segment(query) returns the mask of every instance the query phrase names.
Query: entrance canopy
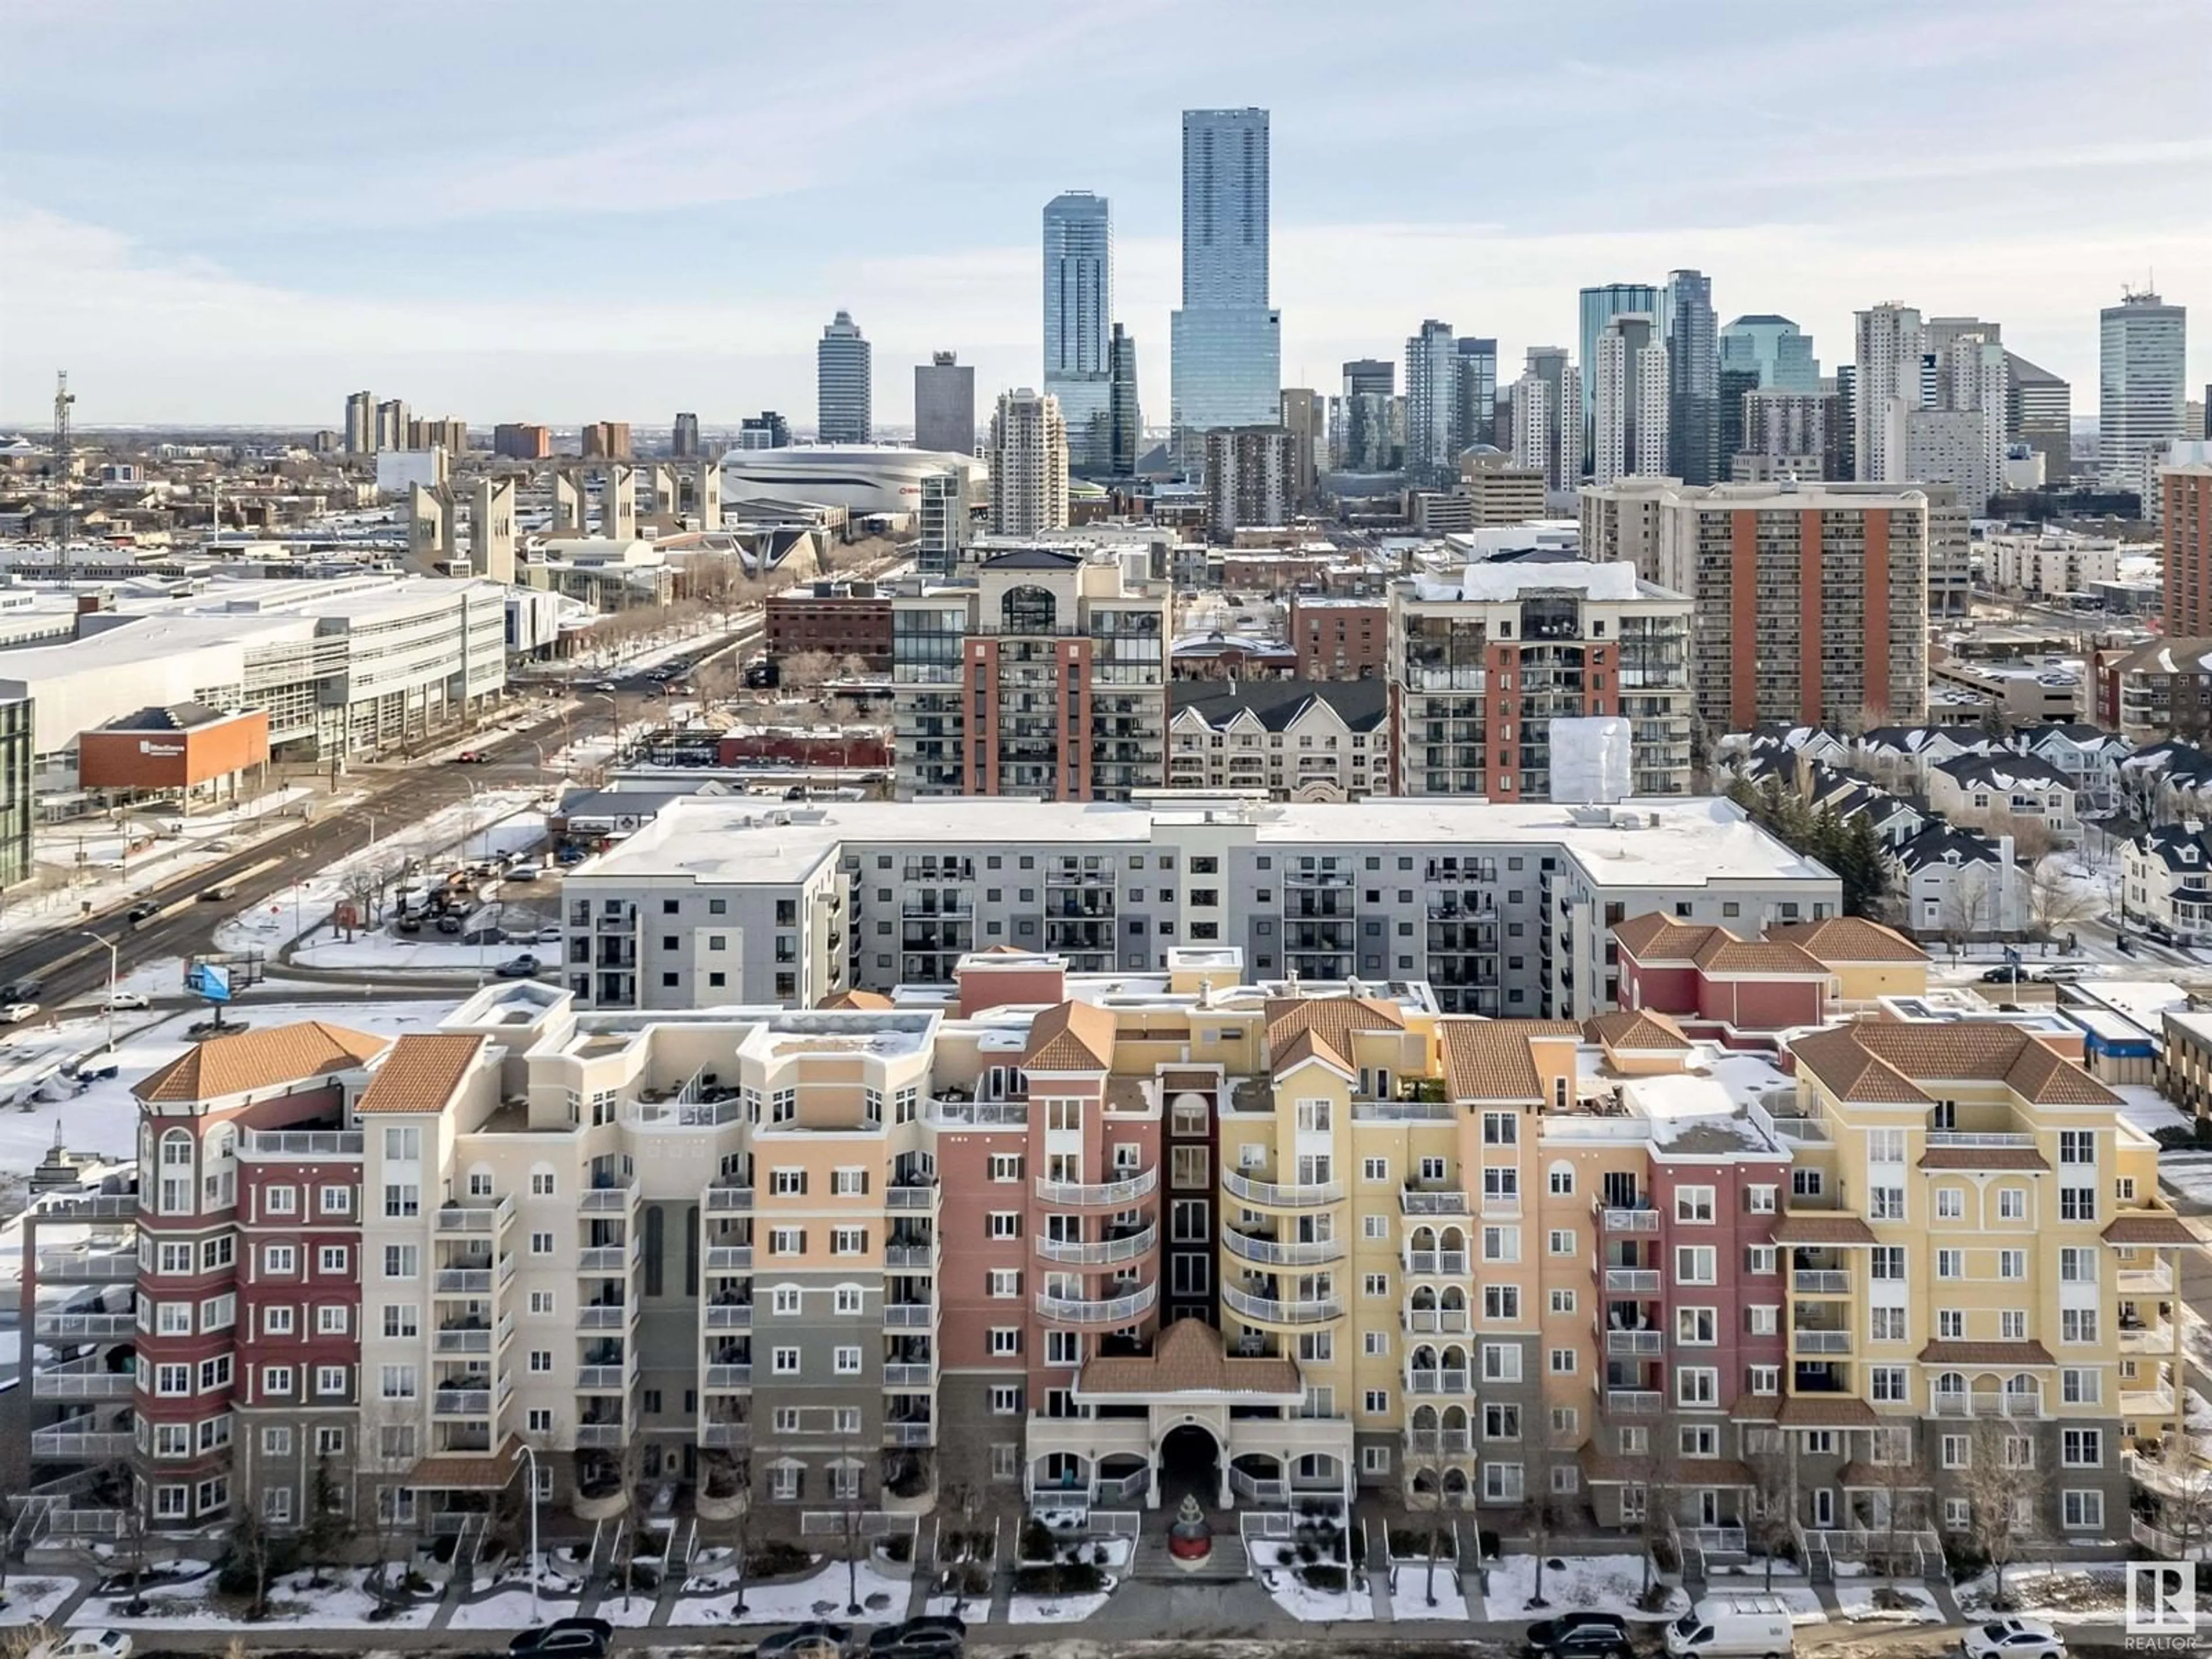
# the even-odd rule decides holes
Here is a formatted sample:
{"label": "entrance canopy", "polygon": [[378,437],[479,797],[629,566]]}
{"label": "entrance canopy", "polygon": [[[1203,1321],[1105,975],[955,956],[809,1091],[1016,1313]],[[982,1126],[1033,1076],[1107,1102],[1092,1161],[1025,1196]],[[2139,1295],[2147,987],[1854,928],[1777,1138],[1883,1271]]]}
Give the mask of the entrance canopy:
{"label": "entrance canopy", "polygon": [[1238,1358],[1227,1355],[1220,1334],[1200,1320],[1187,1318],[1171,1324],[1156,1338],[1151,1355],[1093,1357],[1083,1365],[1073,1389],[1073,1398],[1085,1404],[1164,1404],[1170,1396],[1296,1407],[1304,1401],[1303,1386],[1296,1362],[1285,1358]]}

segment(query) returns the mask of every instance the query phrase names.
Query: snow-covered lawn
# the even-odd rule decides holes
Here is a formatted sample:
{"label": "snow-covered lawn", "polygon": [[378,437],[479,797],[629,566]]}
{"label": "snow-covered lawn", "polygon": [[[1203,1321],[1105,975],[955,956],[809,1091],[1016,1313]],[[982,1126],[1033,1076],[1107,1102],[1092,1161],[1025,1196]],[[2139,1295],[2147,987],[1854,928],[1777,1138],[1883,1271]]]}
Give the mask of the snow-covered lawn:
{"label": "snow-covered lawn", "polygon": [[1396,1563],[1389,1596],[1395,1621],[1465,1620],[1469,1613],[1461,1589],[1455,1562],[1438,1560],[1433,1579],[1434,1607],[1429,1601],[1431,1583],[1428,1564],[1425,1560]]}
{"label": "snow-covered lawn", "polygon": [[2184,1198],[2206,1206],[2212,1206],[2212,1152],[2161,1152],[2158,1163],[2160,1182]]}
{"label": "snow-covered lawn", "polygon": [[1877,1594],[1892,1588],[1869,1580],[1839,1580],[1833,1588],[1842,1619],[1850,1622],[1883,1621],[1902,1623],[1941,1624],[1946,1620],[1929,1592],[1916,1586],[1901,1584],[1894,1587],[1896,1596],[1910,1605],[1904,1607],[1884,1607],[1876,1605]]}
{"label": "snow-covered lawn", "polygon": [[276,1625],[301,1629],[418,1629],[428,1626],[437,1602],[426,1599],[404,1607],[386,1620],[371,1620],[378,1602],[362,1586],[366,1569],[349,1569],[331,1583],[313,1586],[304,1571],[286,1575],[270,1586],[269,1617],[250,1623],[243,1618],[241,1598],[215,1599],[216,1576],[212,1574],[173,1589],[147,1595],[140,1612],[131,1613],[128,1597],[113,1600],[88,1599],[67,1621],[72,1628],[112,1626],[133,1628],[172,1627],[264,1629]]}
{"label": "snow-covered lawn", "polygon": [[1577,1610],[1606,1611],[1631,1619],[1656,1622],[1686,1611],[1690,1598],[1678,1587],[1670,1589],[1666,1607],[1659,1613],[1644,1613],[1637,1607],[1646,1574],[1643,1557],[1631,1554],[1601,1556],[1546,1556],[1542,1587],[1546,1607],[1531,1609],[1529,1604],[1535,1594],[1536,1558],[1530,1555],[1507,1555],[1491,1565],[1485,1603],[1492,1619],[1511,1620]]}
{"label": "snow-covered lawn", "polygon": [[534,1616],[532,1598],[526,1583],[509,1585],[483,1599],[462,1601],[456,1606],[446,1628],[514,1632],[576,1613],[579,1605],[576,1600],[559,1598],[549,1593],[540,1595]]}
{"label": "snow-covered lawn", "polygon": [[1015,1595],[1010,1600],[1007,1617],[1010,1622],[1019,1624],[1073,1623],[1089,1619],[1103,1609],[1118,1582],[1110,1575],[1106,1576],[1104,1590],[1090,1594],[1054,1596]]}
{"label": "snow-covered lawn", "polygon": [[1371,1596],[1357,1581],[1350,1590],[1316,1589],[1303,1583],[1295,1571],[1287,1569],[1265,1571],[1260,1575],[1261,1583],[1279,1607],[1303,1622],[1370,1621],[1374,1617]]}
{"label": "snow-covered lawn", "polygon": [[649,1624],[655,1612],[659,1599],[658,1590],[640,1589],[631,1591],[627,1596],[618,1592],[604,1593],[595,1609],[595,1615],[619,1627],[641,1627]]}
{"label": "snow-covered lawn", "polygon": [[2166,1127],[2191,1128],[2195,1120],[2150,1085],[2140,1084],[2109,1084],[2106,1085],[2121,1097],[2119,1116],[2150,1134]]}
{"label": "snow-covered lawn", "polygon": [[[736,1592],[706,1597],[686,1595],[674,1601],[668,1623],[678,1626],[791,1623],[820,1619],[844,1620],[848,1600],[848,1564],[830,1561],[805,1579],[774,1583],[752,1583],[743,1589],[746,1609],[739,1615],[731,1612]],[[857,1596],[866,1613],[856,1616],[880,1622],[904,1618],[911,1591],[910,1579],[889,1577],[866,1562],[857,1567]]]}
{"label": "snow-covered lawn", "polygon": [[[2004,1569],[2005,1591],[2014,1605],[2010,1611],[2058,1622],[2103,1620],[2124,1607],[2125,1597],[2125,1564],[2045,1563],[2017,1563]],[[1990,1571],[1958,1585],[1955,1594],[1960,1608],[1971,1620],[1989,1615],[1996,1592],[1996,1573]]]}
{"label": "snow-covered lawn", "polygon": [[0,1626],[26,1625],[46,1620],[75,1593],[79,1584],[73,1579],[11,1576],[0,1593]]}

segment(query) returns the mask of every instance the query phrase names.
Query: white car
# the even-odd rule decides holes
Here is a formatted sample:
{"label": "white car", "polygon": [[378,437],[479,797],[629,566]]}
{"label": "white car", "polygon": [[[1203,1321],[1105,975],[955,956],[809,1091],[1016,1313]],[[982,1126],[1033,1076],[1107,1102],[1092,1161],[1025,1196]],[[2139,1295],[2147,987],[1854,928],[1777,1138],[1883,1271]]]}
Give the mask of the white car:
{"label": "white car", "polygon": [[31,1648],[27,1659],[129,1659],[134,1649],[131,1635],[120,1631],[104,1629],[84,1629]]}
{"label": "white car", "polygon": [[0,1024],[16,1024],[34,1018],[41,1012],[39,1004],[33,1002],[16,1002],[0,1006]]}
{"label": "white car", "polygon": [[1964,1659],[2067,1659],[2067,1648],[2064,1640],[2048,1622],[2034,1619],[2005,1618],[1968,1627],[1960,1641]]}
{"label": "white car", "polygon": [[116,1011],[145,1010],[149,1007],[149,999],[143,994],[125,991],[118,991],[106,1000],[105,1007]]}

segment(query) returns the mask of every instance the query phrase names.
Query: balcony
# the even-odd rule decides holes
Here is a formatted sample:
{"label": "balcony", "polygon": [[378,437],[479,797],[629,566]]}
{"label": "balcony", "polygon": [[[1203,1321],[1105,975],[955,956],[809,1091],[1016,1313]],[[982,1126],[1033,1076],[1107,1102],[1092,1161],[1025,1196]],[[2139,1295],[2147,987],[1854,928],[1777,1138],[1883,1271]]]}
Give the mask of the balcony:
{"label": "balcony", "polygon": [[1402,1264],[1407,1273],[1415,1276],[1465,1276],[1469,1271],[1470,1254],[1462,1250],[1425,1250],[1407,1249],[1401,1253]]}
{"label": "balcony", "polygon": [[1401,1212],[1403,1216],[1466,1216],[1471,1214],[1470,1202],[1465,1192],[1455,1188],[1435,1189],[1401,1187],[1399,1196]]}
{"label": "balcony", "polygon": [[40,1252],[38,1257],[37,1276],[40,1281],[98,1282],[117,1283],[135,1280],[140,1270],[136,1249],[86,1249]]}
{"label": "balcony", "polygon": [[753,1304],[749,1302],[711,1303],[704,1309],[704,1322],[707,1328],[726,1330],[750,1329],[753,1324]]}
{"label": "balcony", "polygon": [[1663,1352],[1665,1344],[1664,1332],[1656,1329],[1607,1329],[1605,1334],[1605,1352],[1609,1357],[1642,1358],[1660,1356]]}
{"label": "balcony", "polygon": [[1257,1182],[1232,1171],[1224,1171],[1221,1176],[1223,1187],[1230,1194],[1245,1201],[1266,1206],[1288,1209],[1311,1208],[1340,1202],[1346,1197],[1342,1183],[1333,1181],[1324,1182],[1289,1184]]}
{"label": "balcony", "polygon": [[634,1302],[621,1303],[586,1304],[578,1310],[577,1325],[580,1329],[623,1329],[637,1319],[640,1305]]}
{"label": "balcony", "polygon": [[1413,1454],[1455,1455],[1470,1454],[1472,1450],[1472,1431],[1465,1429],[1407,1429],[1402,1435],[1405,1450]]}
{"label": "balcony", "polygon": [[1280,1242],[1268,1236],[1246,1232],[1225,1224],[1222,1231],[1222,1242],[1231,1254],[1263,1266],[1300,1266],[1321,1264],[1342,1260],[1346,1253],[1346,1244],[1340,1239]]}
{"label": "balcony", "polygon": [[703,1386],[709,1391],[724,1391],[750,1388],[752,1381],[752,1365],[749,1363],[727,1363],[724,1364],[710,1364],[705,1367]]}
{"label": "balcony", "polygon": [[489,1415],[492,1409],[492,1391],[488,1386],[477,1388],[441,1388],[434,1390],[432,1398],[433,1417],[481,1418]]}
{"label": "balcony", "polygon": [[579,1448],[617,1448],[623,1444],[626,1437],[625,1425],[617,1422],[579,1422],[574,1430],[574,1443]]}
{"label": "balcony", "polygon": [[707,1188],[704,1209],[709,1213],[749,1212],[753,1209],[755,1193],[751,1184],[725,1185],[719,1182]]}
{"label": "balcony", "polygon": [[1604,1392],[1605,1408],[1610,1413],[1624,1415],[1656,1415],[1663,1408],[1662,1391],[1650,1389],[1626,1389],[1608,1388]]}
{"label": "balcony", "polygon": [[1158,1171],[1156,1165],[1128,1178],[1101,1184],[1071,1183],[1039,1177],[1034,1182],[1035,1194],[1041,1201],[1055,1205],[1078,1206],[1119,1206],[1133,1203],[1152,1194],[1158,1187]]}
{"label": "balcony", "polygon": [[896,1182],[884,1190],[884,1200],[886,1211],[904,1212],[935,1212],[940,1206],[942,1188],[937,1182]]}
{"label": "balcony", "polygon": [[512,1224],[515,1216],[515,1206],[511,1195],[491,1203],[476,1206],[451,1205],[441,1206],[435,1213],[435,1232],[441,1237],[450,1237],[495,1233]]}
{"label": "balcony", "polygon": [[616,1245],[587,1247],[580,1251],[576,1271],[580,1275],[606,1274],[622,1275],[628,1273],[637,1253],[635,1245],[631,1243]]}
{"label": "balcony", "polygon": [[[1121,1237],[1090,1242],[1074,1242],[1054,1239],[1040,1233],[1036,1239],[1036,1254],[1043,1261],[1076,1265],[1097,1266],[1124,1262],[1151,1253],[1158,1243],[1158,1235],[1157,1224],[1148,1224],[1135,1231]],[[896,1261],[887,1264],[896,1267]]]}
{"label": "balcony", "polygon": [[1255,1296],[1226,1285],[1220,1289],[1223,1304],[1247,1320],[1267,1324],[1296,1326],[1320,1323],[1343,1316],[1343,1302],[1336,1297],[1284,1300]]}
{"label": "balcony", "polygon": [[639,1199],[639,1188],[635,1180],[626,1182],[592,1186],[580,1195],[579,1211],[586,1214],[625,1213],[635,1206]]}
{"label": "balcony", "polygon": [[1024,1128],[1028,1123],[1029,1104],[1023,1101],[981,1101],[938,1097],[928,1102],[924,1118],[934,1127],[954,1128]]}
{"label": "balcony", "polygon": [[33,1431],[31,1438],[31,1455],[34,1460],[100,1462],[128,1457],[133,1450],[133,1436],[130,1431],[104,1431],[82,1428],[65,1424]]}
{"label": "balcony", "polygon": [[1810,1356],[1829,1356],[1849,1355],[1853,1350],[1854,1341],[1853,1332],[1845,1328],[1793,1328],[1790,1330],[1792,1353]]}
{"label": "balcony", "polygon": [[884,1445],[892,1447],[927,1447],[935,1444],[935,1425],[931,1420],[918,1421],[887,1421],[884,1425]]}
{"label": "balcony", "polygon": [[938,1304],[933,1299],[916,1301],[885,1301],[883,1306],[883,1324],[887,1328],[904,1329],[927,1328],[934,1325],[938,1314]]}
{"label": "balcony", "polygon": [[318,1161],[364,1157],[365,1134],[358,1131],[248,1131],[240,1133],[234,1153],[240,1162],[283,1161]]}
{"label": "balcony", "polygon": [[753,1267],[754,1247],[750,1244],[712,1244],[706,1250],[706,1269],[710,1273],[726,1273],[748,1272]]}
{"label": "balcony", "polygon": [[96,1341],[131,1337],[136,1329],[136,1315],[127,1312],[70,1313],[40,1310],[33,1318],[33,1334],[36,1339],[64,1342]]}
{"label": "balcony", "polygon": [[1401,1316],[1402,1327],[1407,1333],[1416,1334],[1462,1334],[1470,1331],[1470,1313],[1467,1308],[1408,1309]]}
{"label": "balcony", "polygon": [[1639,1296],[1657,1296],[1662,1290],[1662,1273],[1656,1268],[1619,1267],[1607,1267],[1603,1271],[1605,1288],[1608,1292]]}
{"label": "balcony", "polygon": [[108,1400],[130,1398],[135,1390],[135,1377],[132,1370],[110,1370],[97,1357],[65,1362],[31,1371],[31,1394],[36,1399]]}
{"label": "balcony", "polygon": [[1954,1418],[1991,1417],[2028,1419],[2042,1416],[2042,1398],[2039,1391],[1985,1390],[1938,1390],[1930,1391],[1930,1407],[1933,1415]]}
{"label": "balcony", "polygon": [[1638,1234],[1656,1234],[1661,1230],[1662,1219],[1660,1212],[1655,1208],[1645,1206],[1607,1206],[1601,1204],[1593,1206],[1601,1231],[1611,1233]]}
{"label": "balcony", "polygon": [[576,1368],[575,1389],[580,1392],[623,1392],[635,1375],[634,1365],[618,1361],[611,1364],[583,1364]]}
{"label": "balcony", "polygon": [[1128,1323],[1139,1318],[1151,1310],[1158,1299],[1158,1285],[1146,1284],[1128,1294],[1108,1299],[1096,1300],[1066,1297],[1039,1292],[1035,1298],[1036,1311],[1041,1316],[1066,1323],[1092,1326],[1111,1326]]}
{"label": "balcony", "polygon": [[443,1268],[437,1271],[433,1282],[433,1291],[435,1296],[483,1296],[490,1294],[493,1283],[493,1270],[489,1266],[481,1267]]}
{"label": "balcony", "polygon": [[883,1383],[885,1389],[926,1389],[936,1387],[936,1376],[934,1366],[929,1363],[886,1362],[883,1368]]}
{"label": "balcony", "polygon": [[441,1325],[434,1333],[434,1352],[441,1355],[478,1353],[489,1354],[496,1347],[503,1347],[514,1334],[514,1319],[512,1312],[502,1316],[495,1326],[485,1321],[450,1322]]}
{"label": "balcony", "polygon": [[1802,1296],[1848,1296],[1851,1290],[1851,1274],[1848,1269],[1794,1269],[1792,1274],[1792,1287],[1795,1293]]}
{"label": "balcony", "polygon": [[1472,1391],[1472,1373],[1468,1369],[1443,1369],[1408,1370],[1405,1374],[1406,1392],[1412,1395],[1464,1395]]}
{"label": "balcony", "polygon": [[701,1425],[698,1434],[699,1443],[703,1447],[721,1448],[744,1446],[750,1443],[750,1423],[745,1420],[726,1420],[706,1423]]}
{"label": "balcony", "polygon": [[[2116,1274],[2116,1286],[2122,1295],[2146,1297],[2171,1295],[2173,1288],[2173,1274],[2170,1261],[2161,1259],[2152,1267],[2122,1268]],[[45,1258],[41,1257],[41,1275]]]}
{"label": "balcony", "polygon": [[939,1252],[936,1243],[896,1243],[886,1244],[884,1255],[884,1267],[894,1271],[929,1273],[935,1270]]}

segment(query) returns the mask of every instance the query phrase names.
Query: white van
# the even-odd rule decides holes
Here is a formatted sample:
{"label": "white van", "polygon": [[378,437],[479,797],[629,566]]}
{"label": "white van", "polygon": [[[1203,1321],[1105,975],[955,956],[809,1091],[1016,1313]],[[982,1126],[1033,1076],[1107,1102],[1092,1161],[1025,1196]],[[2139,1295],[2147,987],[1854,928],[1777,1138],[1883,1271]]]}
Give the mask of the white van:
{"label": "white van", "polygon": [[1665,1628],[1665,1651],[1675,1659],[1784,1659],[1793,1653],[1793,1624],[1788,1605],[1773,1595],[1732,1595],[1707,1597]]}

